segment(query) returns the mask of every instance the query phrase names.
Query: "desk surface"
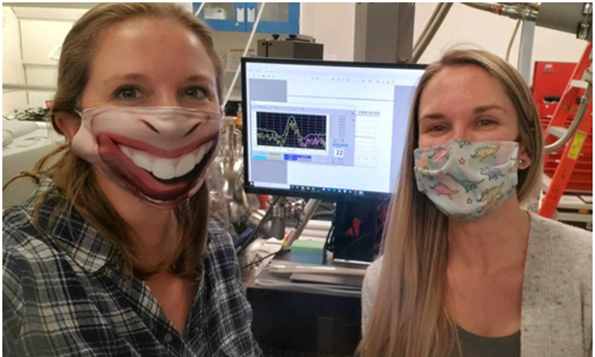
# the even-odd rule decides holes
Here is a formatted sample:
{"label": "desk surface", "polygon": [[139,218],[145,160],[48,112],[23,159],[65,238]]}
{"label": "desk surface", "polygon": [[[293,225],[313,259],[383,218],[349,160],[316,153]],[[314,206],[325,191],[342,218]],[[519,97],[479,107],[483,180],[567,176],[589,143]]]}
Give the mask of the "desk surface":
{"label": "desk surface", "polygon": [[[305,293],[356,298],[361,298],[361,286],[358,288],[342,289],[340,285],[317,283],[303,283],[290,280],[291,273],[282,274],[278,273],[272,273],[265,268],[255,279],[245,284],[246,289],[258,289],[273,290]],[[291,261],[291,252],[289,252],[274,258],[269,265],[275,263],[287,263],[296,265],[299,264]],[[332,275],[338,276],[335,274],[327,274]]]}

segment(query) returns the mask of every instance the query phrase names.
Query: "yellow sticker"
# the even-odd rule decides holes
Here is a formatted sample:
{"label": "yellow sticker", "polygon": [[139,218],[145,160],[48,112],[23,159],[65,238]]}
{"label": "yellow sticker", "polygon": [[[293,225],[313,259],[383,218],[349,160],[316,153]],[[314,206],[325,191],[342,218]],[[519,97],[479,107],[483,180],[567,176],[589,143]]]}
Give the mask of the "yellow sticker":
{"label": "yellow sticker", "polygon": [[581,131],[578,131],[575,136],[570,149],[568,156],[570,159],[577,160],[577,159],[579,155],[584,141],[586,137],[586,133]]}

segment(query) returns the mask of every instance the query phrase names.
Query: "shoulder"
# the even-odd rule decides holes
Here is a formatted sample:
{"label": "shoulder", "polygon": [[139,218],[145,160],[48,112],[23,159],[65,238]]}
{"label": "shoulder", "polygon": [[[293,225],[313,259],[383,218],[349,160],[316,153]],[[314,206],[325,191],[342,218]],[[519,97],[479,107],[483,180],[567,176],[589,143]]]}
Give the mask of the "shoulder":
{"label": "shoulder", "polygon": [[40,236],[30,212],[21,206],[15,206],[5,211],[3,215],[3,255],[4,259],[3,264],[5,270],[16,268],[14,264],[19,263],[20,267],[24,261],[28,262],[31,267],[38,266],[48,259],[56,256],[57,251]]}
{"label": "shoulder", "polygon": [[[3,295],[5,301],[18,311],[25,299],[36,299],[36,294],[29,294],[42,284],[44,279],[56,275],[55,272],[59,270],[64,254],[58,249],[41,237],[34,225],[33,219],[28,211],[21,206],[15,206],[5,211],[3,216]],[[23,292],[29,291],[28,295]]]}
{"label": "shoulder", "polygon": [[539,216],[535,214],[531,214],[531,234],[533,239],[535,239],[535,243],[546,248],[551,251],[555,251],[560,260],[569,260],[573,261],[592,260],[592,232],[591,232],[556,221]]}
{"label": "shoulder", "polygon": [[222,227],[220,223],[215,220],[211,218],[208,223],[208,249],[209,253],[217,251],[222,251],[227,252],[234,251],[234,246],[233,241],[229,233]]}
{"label": "shoulder", "polygon": [[592,282],[592,232],[541,217],[535,214],[531,214],[531,240],[529,244],[528,255],[528,259],[534,262],[541,262],[537,266],[541,267],[540,270],[546,269],[556,276],[561,277],[574,277],[570,280],[578,280],[579,284],[591,286]]}
{"label": "shoulder", "polygon": [[583,247],[592,246],[592,232],[556,221],[551,219],[545,218],[531,212],[531,229],[539,229],[540,233],[543,234],[546,239],[555,239],[565,241],[569,244]]}
{"label": "shoulder", "polygon": [[37,234],[31,213],[22,206],[15,206],[8,209],[3,212],[3,247],[5,250],[8,248],[21,246]]}
{"label": "shoulder", "polygon": [[379,284],[380,275],[382,267],[383,258],[381,256],[367,268],[362,288],[362,332],[365,328],[369,320],[372,310]]}
{"label": "shoulder", "polygon": [[375,298],[379,283],[383,260],[382,256],[375,261],[367,268],[366,273],[364,279],[362,290],[362,299],[368,301],[371,305]]}
{"label": "shoulder", "polygon": [[233,241],[230,235],[217,221],[211,219],[208,223],[208,243],[205,261],[205,268],[220,277],[229,278],[234,275],[239,275],[239,264],[237,260]]}

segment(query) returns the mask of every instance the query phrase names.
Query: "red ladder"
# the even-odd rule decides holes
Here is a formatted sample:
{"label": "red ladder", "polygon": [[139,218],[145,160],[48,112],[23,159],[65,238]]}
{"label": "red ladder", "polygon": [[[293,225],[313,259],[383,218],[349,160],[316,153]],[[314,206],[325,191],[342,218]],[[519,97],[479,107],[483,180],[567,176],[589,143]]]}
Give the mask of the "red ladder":
{"label": "red ladder", "polygon": [[[553,176],[539,210],[538,214],[543,217],[552,218],[556,211],[559,201],[563,194],[566,188],[576,164],[585,140],[591,132],[593,123],[591,116],[592,110],[592,100],[590,100],[587,110],[583,119],[579,126],[574,138],[567,143],[559,163]],[[563,127],[575,104],[577,99],[584,95],[585,89],[577,85],[577,81],[581,80],[584,72],[591,65],[591,61],[590,57],[592,49],[592,43],[589,43],[575,69],[555,111],[552,119],[547,127],[545,132],[546,138],[553,127]]]}

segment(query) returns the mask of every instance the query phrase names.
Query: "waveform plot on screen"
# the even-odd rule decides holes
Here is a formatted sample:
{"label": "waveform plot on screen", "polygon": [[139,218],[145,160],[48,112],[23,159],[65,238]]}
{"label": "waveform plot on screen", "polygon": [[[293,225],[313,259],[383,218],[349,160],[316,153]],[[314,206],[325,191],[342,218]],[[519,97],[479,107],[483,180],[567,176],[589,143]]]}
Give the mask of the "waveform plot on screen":
{"label": "waveform plot on screen", "polygon": [[326,116],[321,115],[281,113],[263,112],[257,112],[256,124],[257,128],[257,144],[260,146],[268,146],[309,149],[326,150],[327,137],[326,126]]}

